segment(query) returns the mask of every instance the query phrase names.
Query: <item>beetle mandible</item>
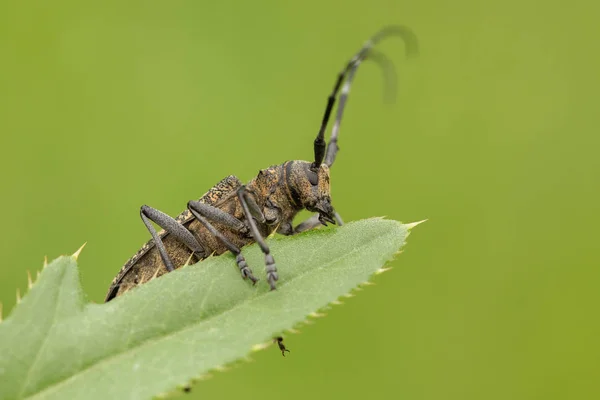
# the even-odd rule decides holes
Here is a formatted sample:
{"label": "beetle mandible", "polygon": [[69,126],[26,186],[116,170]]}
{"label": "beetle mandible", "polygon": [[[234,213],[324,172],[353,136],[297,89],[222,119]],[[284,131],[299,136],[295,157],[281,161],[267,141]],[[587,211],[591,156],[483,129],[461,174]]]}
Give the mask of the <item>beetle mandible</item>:
{"label": "beetle mandible", "polygon": [[[230,250],[235,256],[242,278],[257,282],[241,251],[244,245],[257,242],[265,256],[267,282],[274,291],[278,277],[275,261],[264,239],[274,231],[284,235],[293,235],[329,223],[342,225],[343,221],[332,206],[330,194],[330,168],[334,162],[339,148],[337,143],[340,124],[353,78],[360,64],[367,58],[386,64],[391,63],[382,54],[374,51],[373,46],[387,36],[400,36],[404,41],[407,55],[416,54],[418,50],[416,37],[409,28],[401,26],[388,26],[377,33],[354,55],[337,76],[334,87],[328,98],[321,125],[314,143],[314,161],[290,161],[261,170],[257,176],[244,186],[233,174],[220,181],[198,200],[189,201],[186,210],[175,219],[148,205],[141,206],[140,216],[152,237],[123,267],[110,286],[105,301],[109,301],[130,289],[182,266],[190,261],[197,262],[213,254],[221,254]],[[338,93],[339,103],[329,143],[325,143],[324,136]],[[294,227],[292,222],[297,213],[304,209],[317,214]],[[164,229],[157,233],[152,222]]]}

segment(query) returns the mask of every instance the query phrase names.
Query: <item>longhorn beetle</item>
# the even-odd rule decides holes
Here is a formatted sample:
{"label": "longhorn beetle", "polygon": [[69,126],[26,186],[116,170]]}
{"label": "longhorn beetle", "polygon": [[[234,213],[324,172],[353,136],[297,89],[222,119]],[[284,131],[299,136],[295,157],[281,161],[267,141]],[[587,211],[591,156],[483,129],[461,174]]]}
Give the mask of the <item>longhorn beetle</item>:
{"label": "longhorn beetle", "polygon": [[[413,55],[418,51],[416,38],[410,29],[402,26],[389,26],[376,33],[350,60],[336,78],[333,90],[329,96],[319,131],[314,142],[314,161],[290,161],[261,170],[257,176],[244,186],[233,174],[224,178],[199,199],[189,201],[186,210],[175,219],[154,208],[144,205],[140,208],[140,216],[152,237],[123,267],[110,286],[105,301],[109,301],[132,288],[171,271],[191,261],[196,262],[206,258],[212,254],[221,254],[230,250],[236,257],[236,262],[243,279],[250,279],[254,284],[258,281],[248,266],[241,250],[244,245],[257,242],[265,256],[267,282],[274,291],[278,277],[275,261],[264,238],[275,231],[284,235],[293,235],[329,223],[343,225],[342,219],[331,205],[329,170],[335,160],[338,150],[337,140],[341,121],[352,81],[359,65],[367,58],[386,64],[391,63],[382,54],[374,51],[373,46],[387,36],[399,36],[405,41],[406,55]],[[329,143],[326,148],[324,135],[336,98],[339,93],[339,103]],[[294,227],[292,222],[297,213],[303,209],[318,213]],[[164,229],[160,232],[156,232],[152,222]]]}

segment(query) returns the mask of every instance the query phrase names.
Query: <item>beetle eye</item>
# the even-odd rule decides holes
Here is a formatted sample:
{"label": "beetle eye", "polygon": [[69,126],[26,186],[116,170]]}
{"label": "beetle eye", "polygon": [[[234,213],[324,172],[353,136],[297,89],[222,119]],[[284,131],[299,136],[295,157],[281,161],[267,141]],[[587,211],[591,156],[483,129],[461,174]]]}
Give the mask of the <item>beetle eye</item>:
{"label": "beetle eye", "polygon": [[316,186],[318,183],[318,175],[314,172],[310,170],[307,170],[307,175],[308,179],[311,184],[311,185]]}

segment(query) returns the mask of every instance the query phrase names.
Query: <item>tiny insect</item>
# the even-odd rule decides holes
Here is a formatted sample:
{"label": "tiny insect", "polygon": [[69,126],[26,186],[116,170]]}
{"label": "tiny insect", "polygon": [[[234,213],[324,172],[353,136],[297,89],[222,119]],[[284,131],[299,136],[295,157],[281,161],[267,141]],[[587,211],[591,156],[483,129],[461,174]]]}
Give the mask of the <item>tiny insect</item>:
{"label": "tiny insect", "polygon": [[279,348],[283,356],[285,357],[285,352],[289,352],[291,351],[287,349],[283,343],[283,337],[279,336],[275,338],[274,337],[274,342],[277,342]]}
{"label": "tiny insect", "polygon": [[[245,185],[236,177],[231,175],[220,181],[198,200],[192,200],[187,203],[187,209],[175,218],[147,205],[141,207],[140,216],[152,237],[122,268],[111,284],[105,299],[106,303],[133,288],[189,263],[202,260],[213,254],[218,255],[228,251],[234,254],[242,278],[250,280],[254,285],[258,280],[249,267],[241,251],[242,246],[257,242],[265,256],[266,278],[271,290],[275,289],[279,278],[274,258],[264,238],[274,232],[286,235],[293,235],[329,223],[343,225],[342,217],[333,209],[330,194],[330,169],[334,162],[339,149],[337,144],[340,125],[351,85],[359,65],[367,58],[376,61],[385,67],[388,88],[393,85],[389,59],[372,49],[381,39],[391,36],[400,36],[404,41],[407,56],[418,52],[416,37],[409,28],[401,26],[389,26],[376,33],[350,60],[336,78],[334,87],[328,98],[320,128],[314,142],[314,161],[290,161],[261,170],[258,175]],[[339,103],[329,143],[325,143],[324,136],[338,93]],[[316,214],[295,226],[291,225],[294,218],[303,208]],[[157,232],[152,222],[161,227],[163,231]],[[278,341],[281,351],[286,352],[282,342]]]}

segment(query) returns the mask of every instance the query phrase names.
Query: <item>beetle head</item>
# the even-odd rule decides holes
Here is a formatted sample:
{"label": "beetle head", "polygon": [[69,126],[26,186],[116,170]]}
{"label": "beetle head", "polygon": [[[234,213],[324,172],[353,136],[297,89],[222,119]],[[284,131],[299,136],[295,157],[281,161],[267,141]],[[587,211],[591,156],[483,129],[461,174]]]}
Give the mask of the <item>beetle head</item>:
{"label": "beetle head", "polygon": [[286,167],[286,171],[288,183],[293,201],[296,205],[309,211],[319,213],[319,220],[323,225],[327,225],[327,222],[335,224],[334,215],[334,210],[331,204],[329,167],[325,164],[321,164],[316,171],[312,169],[312,163],[304,161],[294,161],[288,163]]}

